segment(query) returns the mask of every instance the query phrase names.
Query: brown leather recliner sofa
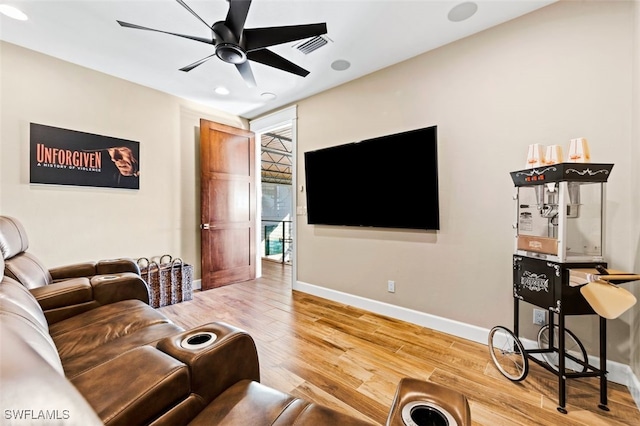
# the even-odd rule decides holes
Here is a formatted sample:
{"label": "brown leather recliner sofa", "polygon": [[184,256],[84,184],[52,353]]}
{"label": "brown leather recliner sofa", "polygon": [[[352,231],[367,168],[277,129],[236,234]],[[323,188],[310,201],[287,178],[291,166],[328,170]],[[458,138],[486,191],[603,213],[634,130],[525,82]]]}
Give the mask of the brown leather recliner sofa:
{"label": "brown leather recliner sofa", "polygon": [[[246,332],[224,323],[209,323],[190,330],[183,330],[147,304],[148,296],[117,301],[97,306],[52,322],[31,290],[5,274],[8,269],[0,257],[0,423],[10,425],[48,424],[77,425],[265,425],[367,425],[371,424],[326,407],[308,402],[260,384],[258,357],[254,341]],[[469,405],[462,394],[434,384],[405,378],[399,385],[387,422],[388,426],[433,424],[433,405],[450,414],[449,424],[471,425]],[[413,423],[402,421],[408,415]]]}
{"label": "brown leather recliner sofa", "polygon": [[[258,357],[254,341],[246,332],[223,323],[209,323],[191,330],[183,330],[150,306],[136,299],[105,305],[49,325],[38,302],[26,288],[14,280],[4,276],[4,265],[0,258],[0,412],[2,424],[123,425],[315,425],[367,425],[371,424],[323,406],[308,402],[260,384]],[[405,378],[400,384],[387,422],[387,426],[443,424],[431,422],[433,412],[423,407],[431,403],[450,414],[449,425],[471,425],[469,405],[462,394],[437,385]],[[411,415],[414,423],[404,423],[405,414]]]}
{"label": "brown leather recliner sofa", "polygon": [[50,324],[95,308],[122,300],[137,299],[149,303],[149,293],[146,283],[142,279],[136,262],[131,259],[102,260],[97,262],[87,262],[48,269],[37,257],[28,252],[29,240],[24,227],[17,219],[9,216],[0,216],[0,251],[5,262],[5,275],[19,282],[31,292],[40,303]]}
{"label": "brown leather recliner sofa", "polygon": [[[222,323],[206,324],[187,332],[174,324],[152,307],[137,299],[127,300],[104,305],[52,324],[48,323],[38,302],[26,288],[14,280],[4,276],[4,263],[0,275],[0,387],[0,415],[2,424],[127,425],[145,424],[164,425],[186,424],[228,388],[243,380],[259,381],[257,354],[252,338],[243,331]],[[212,345],[201,344],[202,336],[217,336]]]}

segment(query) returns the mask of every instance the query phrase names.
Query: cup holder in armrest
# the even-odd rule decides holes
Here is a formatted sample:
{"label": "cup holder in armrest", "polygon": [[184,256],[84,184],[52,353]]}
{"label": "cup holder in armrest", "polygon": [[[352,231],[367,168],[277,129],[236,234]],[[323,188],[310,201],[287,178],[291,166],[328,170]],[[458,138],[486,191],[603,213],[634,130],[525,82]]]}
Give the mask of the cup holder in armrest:
{"label": "cup holder in armrest", "polygon": [[195,332],[197,333],[190,334],[184,337],[181,342],[180,346],[185,349],[195,350],[210,346],[216,341],[217,337],[216,333],[210,332]]}
{"label": "cup holder in armrest", "polygon": [[406,404],[402,409],[402,420],[406,426],[458,426],[457,422],[449,412],[437,404],[425,401],[414,401]]}

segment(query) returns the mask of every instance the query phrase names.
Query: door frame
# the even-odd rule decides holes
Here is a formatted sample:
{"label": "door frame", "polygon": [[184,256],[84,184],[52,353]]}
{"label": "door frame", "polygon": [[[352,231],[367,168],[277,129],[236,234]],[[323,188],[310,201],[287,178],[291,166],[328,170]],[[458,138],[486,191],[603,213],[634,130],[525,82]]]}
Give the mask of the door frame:
{"label": "door frame", "polygon": [[[255,133],[256,145],[256,176],[261,176],[260,168],[261,148],[261,143],[258,143],[261,139],[262,134],[287,125],[291,125],[292,143],[292,219],[292,233],[291,237],[293,246],[291,262],[292,271],[291,278],[291,289],[297,277],[297,193],[297,175],[296,171],[297,155],[297,104],[253,120],[249,122],[250,130]],[[262,192],[261,183],[256,185],[256,194],[257,198],[256,207],[256,221],[260,220],[262,216]],[[256,277],[262,276],[261,259],[260,250],[256,250]],[[260,247],[261,237],[260,233],[256,231],[256,247]]]}

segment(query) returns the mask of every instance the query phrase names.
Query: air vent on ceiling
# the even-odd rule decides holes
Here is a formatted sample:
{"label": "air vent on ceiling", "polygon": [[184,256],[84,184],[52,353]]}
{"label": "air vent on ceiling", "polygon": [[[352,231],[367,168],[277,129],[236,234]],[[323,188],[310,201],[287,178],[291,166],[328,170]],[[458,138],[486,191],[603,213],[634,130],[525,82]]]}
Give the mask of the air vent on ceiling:
{"label": "air vent on ceiling", "polygon": [[329,43],[330,39],[325,36],[317,36],[297,44],[293,46],[295,48],[306,55],[307,54],[311,53],[316,50]]}

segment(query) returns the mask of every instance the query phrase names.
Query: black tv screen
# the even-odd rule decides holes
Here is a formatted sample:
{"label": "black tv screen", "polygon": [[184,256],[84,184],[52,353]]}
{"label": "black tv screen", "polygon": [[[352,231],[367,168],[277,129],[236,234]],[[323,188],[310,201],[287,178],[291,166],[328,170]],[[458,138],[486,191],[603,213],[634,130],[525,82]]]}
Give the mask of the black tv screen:
{"label": "black tv screen", "polygon": [[304,153],[308,223],[313,224],[439,230],[439,213],[437,147],[437,126],[425,128],[307,152]]}

